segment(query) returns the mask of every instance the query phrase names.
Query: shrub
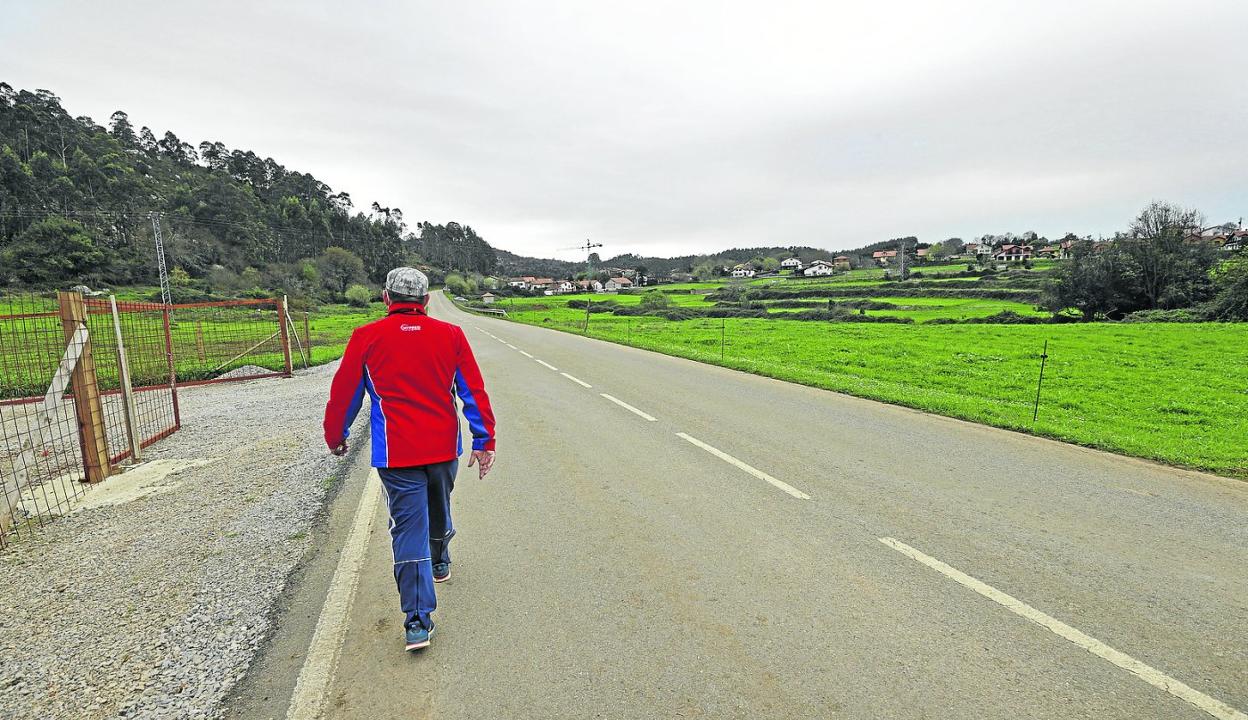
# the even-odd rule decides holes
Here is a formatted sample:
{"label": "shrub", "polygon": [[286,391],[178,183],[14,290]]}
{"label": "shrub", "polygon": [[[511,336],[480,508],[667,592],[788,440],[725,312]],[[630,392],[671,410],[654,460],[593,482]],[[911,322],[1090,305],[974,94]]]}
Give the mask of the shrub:
{"label": "shrub", "polygon": [[[776,289],[761,288],[750,291],[748,300],[778,300],[820,298],[868,298],[883,294],[900,297],[935,297],[1010,300],[1033,303],[1039,300],[1039,290],[1029,289],[986,288],[977,282],[964,283],[959,281],[938,282],[930,280],[908,285],[892,285],[883,290],[879,287],[861,286],[840,288]],[[716,294],[710,299],[725,300],[723,296]]]}
{"label": "shrub", "polygon": [[652,290],[645,293],[640,303],[640,307],[648,311],[654,311],[670,307],[671,303],[670,298],[665,294],[656,290]]}
{"label": "shrub", "polygon": [[358,284],[353,284],[343,293],[348,304],[354,307],[367,307],[373,298],[373,293],[365,286]]}
{"label": "shrub", "polygon": [[1122,321],[1132,323],[1177,323],[1200,322],[1205,319],[1202,313],[1194,309],[1182,308],[1184,309],[1160,310],[1141,310],[1126,315]]}
{"label": "shrub", "polygon": [[964,322],[968,324],[1042,324],[1050,322],[1048,318],[1036,316],[1023,316],[1011,311],[1007,310],[990,316],[966,319]]}
{"label": "shrub", "polygon": [[1209,304],[1208,315],[1214,319],[1232,321],[1248,321],[1248,255],[1242,254],[1238,257],[1224,263],[1212,273],[1213,277],[1219,288],[1218,296]]}
{"label": "shrub", "polygon": [[842,311],[810,310],[788,314],[783,318],[805,321],[819,321],[857,323],[913,324],[913,318],[884,315],[875,315],[855,314]]}
{"label": "shrub", "polygon": [[585,309],[589,304],[591,313],[597,313],[609,312],[620,306],[616,300],[594,301],[573,299],[567,302],[566,307],[573,309]]}

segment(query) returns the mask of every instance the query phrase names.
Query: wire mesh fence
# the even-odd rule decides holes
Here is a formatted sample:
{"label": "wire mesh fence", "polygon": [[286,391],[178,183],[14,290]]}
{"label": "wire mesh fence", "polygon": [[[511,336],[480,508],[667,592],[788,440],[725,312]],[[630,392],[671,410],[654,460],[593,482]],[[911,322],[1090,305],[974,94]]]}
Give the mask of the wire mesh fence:
{"label": "wire mesh fence", "polygon": [[65,390],[66,373],[59,372],[65,360],[80,357],[85,348],[86,333],[75,331],[67,339],[56,301],[45,297],[31,296],[0,300],[0,495],[0,546],[4,546],[6,536],[20,533],[69,507],[69,503],[83,493],[84,466],[76,405],[57,394],[54,380],[61,382],[60,389]]}
{"label": "wire mesh fence", "polygon": [[288,342],[293,332],[280,300],[268,298],[173,305],[171,335],[179,382],[185,384],[251,379],[284,375],[291,369]]}
{"label": "wire mesh fence", "polygon": [[[176,431],[180,424],[171,346],[164,306],[152,303],[115,301],[117,312],[114,316],[112,301],[89,297],[85,302],[87,323],[93,347],[98,389],[104,414],[109,463],[116,464],[134,456],[129,440],[133,434],[139,448],[144,448]],[[122,372],[122,352],[123,348],[132,392],[131,408],[126,408]]]}
{"label": "wire mesh fence", "polygon": [[119,463],[140,457],[142,450],[181,427],[177,386],[289,375],[295,363],[308,363],[306,315],[302,335],[287,311],[284,299],[256,299],[168,306],[62,293],[57,296],[30,295],[0,298],[0,546],[67,511],[90,483],[104,479]]}

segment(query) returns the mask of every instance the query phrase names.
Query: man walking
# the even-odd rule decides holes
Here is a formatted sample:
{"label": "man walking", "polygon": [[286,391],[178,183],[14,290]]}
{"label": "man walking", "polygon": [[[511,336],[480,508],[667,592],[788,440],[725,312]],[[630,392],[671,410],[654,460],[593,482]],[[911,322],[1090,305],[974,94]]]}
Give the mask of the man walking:
{"label": "man walking", "polygon": [[449,557],[446,546],[454,532],[450,519],[450,494],[462,449],[455,399],[457,395],[472,433],[472,454],[468,465],[478,464],[481,479],[489,472],[495,457],[494,417],[477,363],[461,327],[427,317],[428,278],[416,268],[400,267],[388,273],[383,294],[387,316],[354,330],[332,382],[324,420],[325,441],[335,455],[346,454],[348,433],[367,393],[371,401],[372,463],[382,479],[390,518],[395,577],[405,618],[406,650],[428,647],[434,628],[430,615],[435,610],[435,562],[439,582],[449,575]]}

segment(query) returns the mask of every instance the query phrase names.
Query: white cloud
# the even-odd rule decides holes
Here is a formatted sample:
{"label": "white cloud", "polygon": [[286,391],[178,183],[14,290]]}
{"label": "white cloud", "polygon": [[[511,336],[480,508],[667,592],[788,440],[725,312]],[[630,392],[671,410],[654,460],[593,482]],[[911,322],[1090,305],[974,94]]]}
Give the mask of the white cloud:
{"label": "white cloud", "polygon": [[1111,233],[1154,196],[1198,205],[1213,218],[1238,217],[1248,204],[1248,133],[1248,54],[1243,52],[1248,5],[1238,0],[1047,2],[885,0],[871,3],[618,2],[422,3],[214,3],[209,10],[157,2],[105,3],[43,1],[17,7],[0,33],[0,62],[11,85],[52,89],[72,110],[104,121],[113,109],[126,109],[135,122],[191,140],[218,139],[315,174],[365,207],[375,198],[418,219],[467,221],[500,248],[543,255],[592,237],[613,252],[676,254],[729,246],[803,243],[840,249],[908,233],[925,239],[1008,231]]}

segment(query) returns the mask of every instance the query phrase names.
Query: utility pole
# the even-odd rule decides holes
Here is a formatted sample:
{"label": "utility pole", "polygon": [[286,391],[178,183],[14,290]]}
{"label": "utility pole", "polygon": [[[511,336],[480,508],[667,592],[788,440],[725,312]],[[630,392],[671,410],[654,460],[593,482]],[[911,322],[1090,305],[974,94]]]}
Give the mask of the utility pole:
{"label": "utility pole", "polygon": [[151,212],[150,217],[152,223],[158,266],[162,303],[167,306],[171,304],[170,290],[161,229],[160,212]]}
{"label": "utility pole", "polygon": [[899,267],[899,279],[905,281],[908,277],[908,265],[907,244],[904,239],[899,239],[898,259]]}

